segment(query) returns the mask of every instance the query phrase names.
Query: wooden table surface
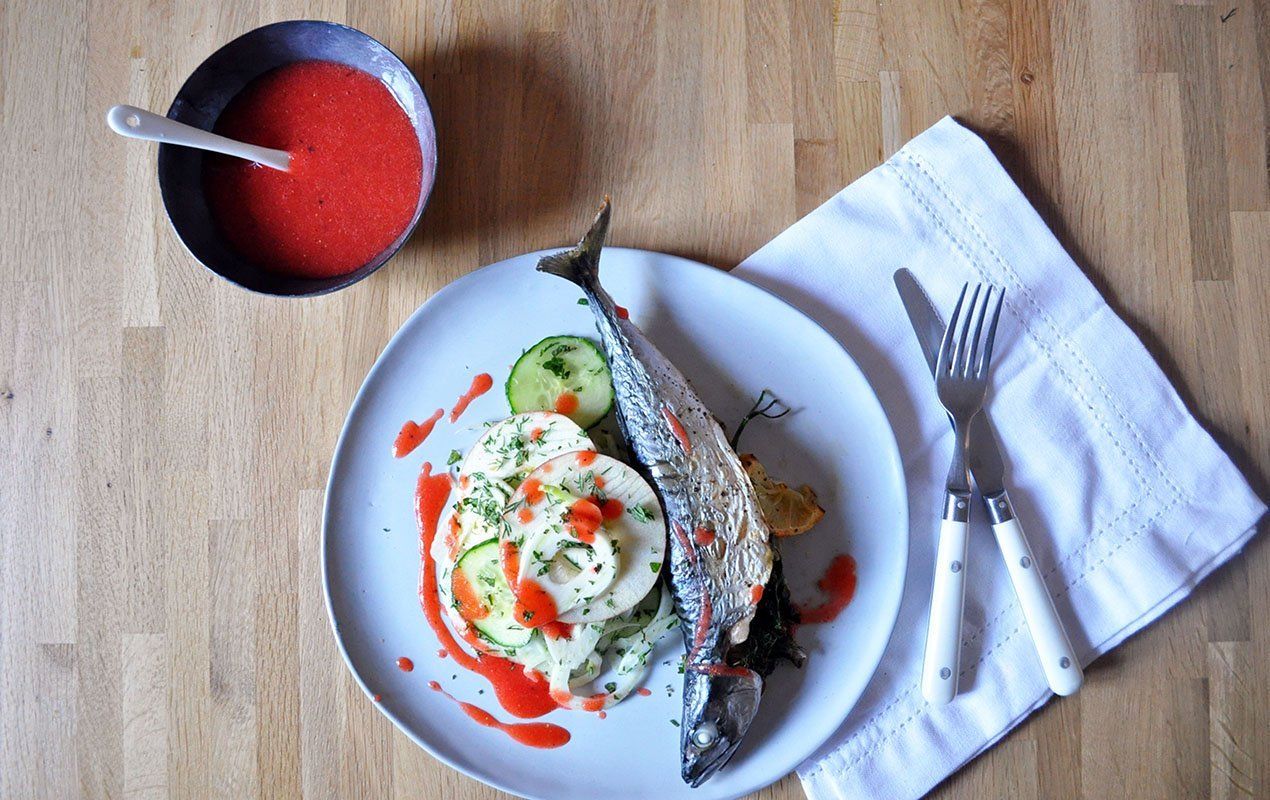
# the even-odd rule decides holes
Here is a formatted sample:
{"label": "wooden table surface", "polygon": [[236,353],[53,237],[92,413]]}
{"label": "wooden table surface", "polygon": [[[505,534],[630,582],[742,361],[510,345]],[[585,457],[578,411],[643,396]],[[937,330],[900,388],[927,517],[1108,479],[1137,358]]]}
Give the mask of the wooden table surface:
{"label": "wooden table surface", "polygon": [[[730,3],[432,2],[170,2],[163,0],[17,0],[0,5],[0,426],[0,797],[202,797],[207,796],[494,797],[496,793],[442,766],[398,734],[357,689],[337,654],[324,609],[318,563],[319,515],[328,463],[346,408],[378,352],[408,314],[445,283],[492,260],[565,242],[607,191],[620,209],[614,241],[731,266],[946,113],[983,133],[1068,249],[1139,335],[1264,497],[1270,458],[1270,205],[1266,136],[1270,62],[1270,5],[1242,0],[1213,4],[1092,0]],[[264,22],[297,17],[337,19],[365,30],[401,53],[425,85],[439,123],[440,179],[420,230],[391,265],[352,289],[319,299],[288,301],[250,296],[193,265],[164,220],[155,180],[155,148],[109,135],[101,116],[116,101],[164,110],[185,76],[219,44]],[[1082,693],[1049,706],[933,793],[940,798],[1266,797],[1270,791],[1270,547],[1263,536],[1163,620],[1093,665]],[[760,797],[801,797],[791,776]]]}

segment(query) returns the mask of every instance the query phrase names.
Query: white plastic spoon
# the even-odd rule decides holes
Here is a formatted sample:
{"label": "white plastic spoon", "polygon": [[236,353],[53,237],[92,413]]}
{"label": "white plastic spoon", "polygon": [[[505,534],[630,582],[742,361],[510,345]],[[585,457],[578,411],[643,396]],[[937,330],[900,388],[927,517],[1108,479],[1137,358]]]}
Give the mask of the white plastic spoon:
{"label": "white plastic spoon", "polygon": [[130,105],[116,105],[106,113],[106,122],[113,131],[125,137],[191,147],[241,158],[283,171],[289,171],[290,156],[286,151],[261,147],[233,140],[153,113]]}

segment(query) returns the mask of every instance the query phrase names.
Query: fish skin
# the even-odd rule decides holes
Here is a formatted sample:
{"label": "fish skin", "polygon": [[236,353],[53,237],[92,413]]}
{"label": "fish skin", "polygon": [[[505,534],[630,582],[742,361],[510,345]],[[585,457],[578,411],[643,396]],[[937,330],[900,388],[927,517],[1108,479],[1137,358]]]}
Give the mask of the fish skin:
{"label": "fish skin", "polygon": [[[684,377],[632,322],[619,316],[616,305],[599,281],[599,260],[612,210],[607,197],[589,231],[576,248],[542,258],[537,269],[575,282],[586,294],[612,372],[618,420],[638,466],[647,474],[662,500],[670,535],[670,579],[686,647],[683,718],[681,728],[682,775],[687,784],[699,786],[731,758],[756,715],[764,680],[751,669],[727,666],[729,650],[745,641],[756,610],[753,587],[767,585],[774,562],[771,533],[762,515],[754,489],[724,431]],[[685,449],[666,410],[680,423],[691,447]],[[712,541],[700,545],[695,534],[700,528],[715,532]],[[698,733],[713,741],[704,747]]]}

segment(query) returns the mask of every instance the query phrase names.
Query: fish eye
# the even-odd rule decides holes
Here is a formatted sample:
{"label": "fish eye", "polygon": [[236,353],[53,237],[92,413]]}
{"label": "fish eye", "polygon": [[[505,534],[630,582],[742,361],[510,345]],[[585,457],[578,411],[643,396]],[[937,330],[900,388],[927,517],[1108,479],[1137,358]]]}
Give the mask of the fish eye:
{"label": "fish eye", "polygon": [[718,730],[716,725],[710,721],[704,721],[694,729],[691,737],[694,744],[700,748],[707,748],[714,744],[718,738]]}

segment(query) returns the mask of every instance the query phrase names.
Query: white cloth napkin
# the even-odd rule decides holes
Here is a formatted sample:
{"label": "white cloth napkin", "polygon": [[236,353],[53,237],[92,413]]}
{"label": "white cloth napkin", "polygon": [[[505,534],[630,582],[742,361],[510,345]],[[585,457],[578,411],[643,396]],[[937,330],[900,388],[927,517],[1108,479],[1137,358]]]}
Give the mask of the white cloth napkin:
{"label": "white cloth napkin", "polygon": [[748,258],[735,273],[774,292],[812,316],[843,343],[869,378],[890,418],[903,458],[910,499],[910,566],[898,625],[870,686],[839,732],[798,770],[809,798],[917,798],[988,747],[1051,697],[981,505],[973,506],[959,697],[945,708],[926,705],[918,686],[942,489],[951,451],[951,433],[918,345],[892,284],[894,270],[909,267],[946,317],[964,281],[985,281],[1006,287],[988,406],[1009,466],[1006,486],[1077,651],[1086,664],[1163,614],[1248,541],[1266,507],[1225,455],[1190,414],[1147,351],[1091,285],[978,137],[947,117]]}

